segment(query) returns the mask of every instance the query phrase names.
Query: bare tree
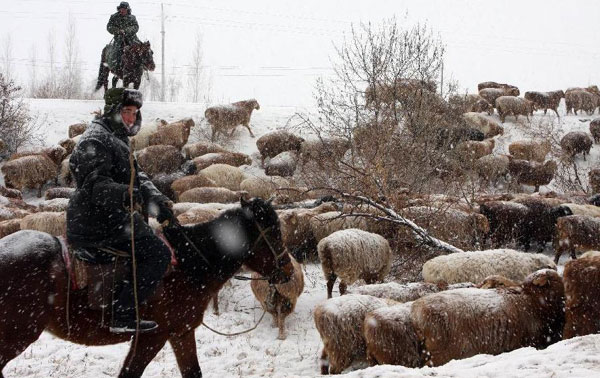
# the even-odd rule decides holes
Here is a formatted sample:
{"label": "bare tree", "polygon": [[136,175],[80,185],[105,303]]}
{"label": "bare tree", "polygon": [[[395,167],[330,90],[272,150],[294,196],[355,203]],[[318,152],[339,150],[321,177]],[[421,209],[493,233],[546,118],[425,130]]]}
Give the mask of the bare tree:
{"label": "bare tree", "polygon": [[64,43],[64,54],[65,64],[61,78],[61,97],[66,98],[79,98],[81,95],[82,80],[81,75],[81,69],[79,59],[79,48],[77,38],[77,29],[75,20],[70,14],[67,26],[67,31]]}
{"label": "bare tree", "polygon": [[34,97],[38,85],[37,80],[37,52],[35,44],[31,45],[29,60],[30,62],[30,73],[29,96]]}
{"label": "bare tree", "polygon": [[7,80],[13,80],[12,73],[12,61],[13,49],[12,38],[10,34],[6,34],[3,39],[2,50],[2,56],[4,76]]}
{"label": "bare tree", "polygon": [[192,58],[190,66],[189,80],[188,83],[191,93],[191,98],[193,102],[198,102],[200,94],[200,88],[202,81],[203,73],[203,69],[202,65],[204,56],[202,46],[202,35],[198,31],[195,37],[195,41],[194,48],[192,52]]}
{"label": "bare tree", "polygon": [[56,98],[59,92],[58,87],[58,82],[56,72],[56,49],[55,34],[53,30],[50,30],[48,34],[47,45],[46,43],[49,64],[47,73],[45,77],[37,87],[33,97],[44,98]]}
{"label": "bare tree", "polygon": [[173,62],[172,67],[172,71],[167,80],[167,88],[169,100],[170,102],[177,101],[179,94],[182,87],[182,83],[177,73],[176,68],[175,62]]}

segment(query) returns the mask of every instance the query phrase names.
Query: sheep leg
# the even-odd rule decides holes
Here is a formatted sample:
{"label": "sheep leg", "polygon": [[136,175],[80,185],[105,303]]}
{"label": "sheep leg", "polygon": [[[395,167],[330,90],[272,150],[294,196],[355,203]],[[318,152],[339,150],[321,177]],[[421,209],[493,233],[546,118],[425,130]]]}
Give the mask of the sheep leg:
{"label": "sheep leg", "polygon": [[214,126],[210,127],[212,128],[211,138],[211,142],[214,142],[214,138],[215,138],[216,131]]}
{"label": "sheep leg", "polygon": [[230,133],[229,132],[229,137],[232,137],[235,131],[235,127],[233,128],[232,129]]}
{"label": "sheep leg", "polygon": [[283,315],[281,310],[281,306],[278,306],[277,311],[277,320],[279,332],[278,339],[281,340],[285,340],[286,338],[285,325],[285,320],[284,315]]}
{"label": "sheep leg", "polygon": [[332,298],[332,293],[334,284],[338,276],[333,273],[328,276],[327,285],[327,293],[328,299]]}
{"label": "sheep leg", "polygon": [[249,126],[249,124],[244,124],[244,126],[248,129],[250,136],[254,138],[255,137],[251,130]]}
{"label": "sheep leg", "polygon": [[339,286],[340,295],[344,295],[346,293],[347,289],[347,285],[344,281],[340,281]]}
{"label": "sheep leg", "polygon": [[558,112],[557,113],[557,109],[552,109],[556,114],[559,119],[560,117],[560,116]]}
{"label": "sheep leg", "polygon": [[[38,186],[37,197],[40,198],[42,197],[42,186],[40,186],[42,185]],[[584,156],[584,161],[585,159],[585,154]]]}
{"label": "sheep leg", "polygon": [[218,293],[213,296],[213,311],[214,315],[219,315],[219,310],[218,297]]}
{"label": "sheep leg", "polygon": [[321,373],[321,375],[329,375],[329,363],[328,354],[325,348],[323,348],[320,361]]}

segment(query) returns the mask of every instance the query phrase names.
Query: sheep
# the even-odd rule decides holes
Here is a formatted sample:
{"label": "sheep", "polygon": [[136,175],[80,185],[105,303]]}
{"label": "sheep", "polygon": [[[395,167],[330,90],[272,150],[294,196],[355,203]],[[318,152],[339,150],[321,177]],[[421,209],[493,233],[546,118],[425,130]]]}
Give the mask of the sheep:
{"label": "sheep", "polygon": [[192,208],[178,215],[177,214],[177,219],[181,225],[202,223],[210,221],[218,217],[222,212],[220,210],[201,207],[196,208]]}
{"label": "sheep", "polygon": [[563,334],[563,339],[568,339],[573,337],[600,333],[600,324],[597,319],[600,319],[600,258],[597,251],[587,256],[583,256],[579,259],[570,261],[565,264],[563,275],[566,299],[565,314],[565,324]]}
{"label": "sheep", "polygon": [[76,144],[75,140],[74,140],[70,138],[66,138],[61,140],[58,142],[58,145],[65,149],[65,157],[71,154],[75,148]]}
{"label": "sheep", "polygon": [[488,201],[480,205],[480,213],[486,217],[488,221],[490,229],[488,236],[491,241],[492,246],[500,246],[513,241],[521,242],[523,235],[523,229],[529,210],[525,205],[520,204],[509,201]]}
{"label": "sheep", "polygon": [[199,172],[208,178],[214,181],[216,185],[227,188],[231,190],[235,191],[240,189],[240,184],[246,177],[244,173],[237,167],[235,167],[225,164],[215,164],[203,169]]}
{"label": "sheep", "polygon": [[480,142],[478,141],[467,141],[459,143],[456,147],[455,151],[458,155],[463,163],[468,164],[473,164],[478,159],[484,156],[488,155],[492,153],[495,146],[495,142],[494,139],[488,139]]}
{"label": "sheep", "polygon": [[183,163],[176,172],[171,173],[167,174],[163,173],[159,173],[151,178],[152,182],[160,192],[166,196],[172,201],[176,201],[177,197],[176,193],[172,188],[173,183],[178,180],[189,175],[193,175],[197,172],[197,168],[193,162],[188,160]]}
{"label": "sheep", "polygon": [[431,81],[405,78],[397,78],[391,83],[377,83],[376,85],[370,84],[365,91],[365,102],[367,107],[371,107],[373,104],[378,105],[379,103],[390,104],[407,96],[413,97],[417,95],[423,95],[428,92],[431,93],[436,93],[436,84]]}
{"label": "sheep", "polygon": [[175,216],[177,217],[182,214],[189,211],[198,209],[202,209],[212,211],[212,210],[221,212],[221,211],[233,208],[236,204],[212,203],[207,203],[183,202],[173,203],[173,211]]}
{"label": "sheep", "polygon": [[511,85],[502,83],[498,83],[491,81],[487,81],[489,82],[483,82],[478,84],[478,91],[488,88],[504,89],[508,89],[515,96],[519,96],[520,94],[518,87]]}
{"label": "sheep", "polygon": [[66,234],[66,215],[64,211],[58,212],[49,212],[45,211],[28,215],[21,219],[20,227],[23,231],[27,229],[40,231],[48,233],[54,236],[61,236]]}
{"label": "sheep", "polygon": [[526,116],[528,122],[529,120],[529,115],[533,113],[533,103],[530,101],[522,98],[511,96],[499,96],[495,101],[495,106],[497,110],[500,117],[502,123],[504,123],[507,115],[512,114],[518,122],[518,115],[522,115]]}
{"label": "sheep", "polygon": [[355,294],[368,295],[380,298],[389,299],[401,303],[410,302],[429,294],[451,289],[469,287],[474,287],[475,285],[471,283],[464,283],[449,285],[442,283],[435,284],[426,282],[414,282],[402,284],[394,282],[366,285],[351,288],[346,292],[349,294]]}
{"label": "sheep", "polygon": [[318,304],[313,311],[315,324],[324,345],[321,358],[321,374],[338,374],[348,367],[355,361],[364,361],[366,357],[366,347],[363,336],[363,325],[366,314],[379,308],[391,305],[392,301],[365,295],[350,294],[346,296],[333,298]]}
{"label": "sheep", "polygon": [[520,283],[509,279],[501,275],[490,275],[484,279],[481,283],[477,284],[475,287],[482,289],[504,288],[509,287],[515,287],[520,285]]}
{"label": "sheep", "polygon": [[241,101],[226,105],[213,106],[206,109],[205,113],[205,117],[212,129],[211,141],[214,141],[216,133],[221,133],[225,135],[225,133],[228,129],[232,129],[229,135],[231,137],[236,127],[241,124],[247,128],[251,137],[255,137],[249,126],[249,122],[253,111],[261,109],[258,103],[254,98],[249,100]]}
{"label": "sheep", "polygon": [[5,183],[17,189],[22,190],[28,188],[37,188],[37,197],[41,197],[42,191],[42,187],[48,180],[57,180],[58,166],[47,156],[44,154],[40,155],[30,155],[21,157],[17,159],[6,162],[0,169],[4,175]]}
{"label": "sheep", "polygon": [[490,104],[495,108],[496,106],[496,99],[502,96],[518,96],[518,89],[504,88],[484,88],[479,91],[479,95],[486,101]]}
{"label": "sheep", "polygon": [[581,251],[596,250],[600,249],[600,218],[581,215],[571,215],[558,218],[556,225],[556,231],[555,238],[553,242],[555,253],[554,261],[558,264],[560,257],[564,251],[568,251],[572,259],[576,259],[576,252]]}
{"label": "sheep", "polygon": [[484,138],[491,138],[497,135],[502,135],[504,131],[503,127],[494,120],[490,119],[483,115],[475,112],[468,112],[463,114],[463,118],[468,123],[466,124],[477,129],[484,133]]}
{"label": "sheep", "polygon": [[15,160],[22,157],[36,155],[44,155],[48,157],[54,164],[59,165],[64,159],[67,155],[64,147],[57,145],[57,146],[36,148],[31,150],[26,150],[18,152],[10,156],[9,160]]}
{"label": "sheep", "polygon": [[209,202],[230,203],[239,201],[241,196],[245,195],[245,192],[237,191],[233,191],[227,188],[221,187],[197,187],[186,191],[179,195],[179,200],[183,202],[190,202],[205,203]]}
{"label": "sheep", "polygon": [[564,135],[560,142],[560,145],[563,150],[569,157],[574,158],[575,155],[579,153],[583,153],[584,162],[586,159],[586,154],[589,154],[592,146],[593,145],[593,141],[587,133],[579,131],[573,131]]}
{"label": "sheep", "polygon": [[6,188],[5,186],[1,185],[0,185],[0,195],[9,198],[22,199],[22,195],[21,191],[14,189]]}
{"label": "sheep", "polygon": [[594,143],[600,143],[600,118],[595,118],[590,122],[589,129],[594,141]]}
{"label": "sheep", "polygon": [[256,140],[256,145],[261,156],[261,162],[264,163],[264,158],[272,158],[285,151],[299,151],[302,143],[304,139],[284,130],[278,130],[265,134]]}
{"label": "sheep", "polygon": [[73,124],[68,127],[68,137],[70,138],[74,138],[75,136],[83,134],[87,128],[87,124],[85,123],[76,123],[78,124]]}
{"label": "sheep", "polygon": [[509,171],[514,181],[520,184],[534,186],[534,192],[538,192],[540,186],[549,184],[553,179],[557,169],[557,163],[551,159],[542,164],[537,162],[510,158],[509,161]]}
{"label": "sheep", "polygon": [[10,204],[5,205],[0,205],[0,221],[4,221],[12,219],[21,219],[28,215],[32,214],[32,210],[21,209],[10,206]]}
{"label": "sheep", "polygon": [[193,159],[199,156],[210,153],[228,152],[228,150],[217,144],[212,142],[206,141],[200,141],[192,144],[187,144],[182,147],[182,151],[186,159]]}
{"label": "sheep", "polygon": [[74,179],[71,173],[70,168],[69,161],[71,155],[69,155],[60,163],[62,164],[58,167],[58,171],[57,180],[58,184],[64,187],[74,187],[75,185]]}
{"label": "sheep", "polygon": [[219,152],[215,153],[208,153],[197,157],[193,159],[193,161],[199,171],[211,165],[216,164],[226,164],[231,166],[238,167],[244,165],[251,165],[252,161],[250,157],[246,154],[237,152]]}
{"label": "sheep", "polygon": [[506,155],[500,155],[490,154],[480,158],[475,161],[475,169],[479,176],[483,179],[493,183],[495,185],[500,178],[506,178],[509,173],[509,157]]}
{"label": "sheep", "polygon": [[186,191],[194,188],[205,187],[218,187],[214,180],[213,180],[201,173],[197,173],[193,175],[188,175],[175,179],[170,186],[172,192],[173,192],[175,200],[179,201],[179,197],[182,193]]}
{"label": "sheep", "polygon": [[596,93],[593,93],[587,90],[574,89],[576,90],[567,90],[565,93],[565,103],[567,111],[567,114],[574,112],[576,116],[578,110],[584,110],[589,114],[593,114],[600,100],[600,96]]}
{"label": "sheep", "polygon": [[551,145],[549,140],[518,140],[509,144],[508,150],[510,155],[516,159],[526,160],[530,161],[534,161],[542,163],[545,161],[546,155],[551,151]]}
{"label": "sheep", "polygon": [[459,143],[465,141],[483,141],[485,137],[484,133],[476,128],[468,127],[452,126],[454,127],[441,127],[435,130],[435,135],[436,147],[439,148],[446,146],[452,149]]}
{"label": "sheep", "polygon": [[523,220],[520,233],[522,237],[521,240],[524,246],[525,251],[529,250],[532,242],[537,242],[541,251],[547,242],[552,241],[553,236],[555,231],[556,217],[552,215],[553,209],[565,201],[555,198],[548,198],[532,195],[523,195],[512,199],[516,203],[524,205],[529,209]]}
{"label": "sheep", "polygon": [[265,166],[265,174],[269,176],[277,176],[286,177],[293,176],[297,166],[298,156],[297,152],[293,151],[285,151],[272,158]]}
{"label": "sheep", "polygon": [[313,161],[322,166],[325,161],[340,161],[351,145],[348,139],[336,137],[332,138],[325,138],[313,140],[305,140],[301,145],[299,157],[302,165],[306,165],[309,161]]}
{"label": "sheep", "polygon": [[152,177],[161,173],[168,174],[176,172],[183,163],[184,159],[177,147],[170,145],[151,145],[136,152],[136,157],[139,167],[148,175]]}
{"label": "sheep", "polygon": [[352,228],[357,228],[365,231],[369,229],[369,225],[366,218],[364,217],[352,215],[345,215],[339,211],[330,211],[311,216],[309,221],[312,232],[317,242],[335,232],[340,230]]}
{"label": "sheep", "polygon": [[524,93],[524,98],[532,102],[535,109],[544,109],[544,115],[547,114],[547,109],[552,109],[556,113],[557,117],[560,117],[557,110],[561,99],[565,97],[565,93],[561,90],[556,91],[544,92],[529,91]]}
{"label": "sheep", "polygon": [[593,168],[588,172],[589,183],[593,193],[600,193],[600,169],[598,168]]}
{"label": "sheep", "polygon": [[439,256],[429,260],[423,265],[422,274],[425,282],[437,283],[442,282],[449,284],[464,282],[480,282],[490,275],[500,275],[515,281],[522,281],[529,274],[540,269],[556,269],[556,264],[548,257],[542,254],[532,254],[509,249],[493,249],[495,250],[471,251]]}
{"label": "sheep", "polygon": [[464,95],[454,95],[449,98],[449,104],[459,109],[462,113],[469,112],[476,112],[474,113],[487,112],[490,116],[493,111],[493,106],[483,98],[477,94],[466,94]]}
{"label": "sheep", "polygon": [[[477,354],[498,354],[527,346],[542,348],[560,340],[564,322],[564,290],[562,281],[556,270],[544,269],[529,274],[519,287],[498,288],[485,290],[474,288],[459,289],[432,294],[416,300],[411,307],[410,319],[428,356],[426,363],[431,366],[440,366],[453,359],[467,358]],[[400,339],[399,344],[407,343]],[[408,337],[415,337],[410,333]]]}
{"label": "sheep", "polygon": [[[449,208],[440,208],[424,206],[413,206],[402,209],[401,214],[427,230],[435,237],[461,249],[472,249],[476,248],[482,244],[485,237],[489,231],[489,225],[486,217],[480,214],[466,212]],[[412,233],[405,228],[398,231],[398,237],[406,239],[412,238]]]}
{"label": "sheep", "polygon": [[291,183],[285,178],[278,176],[270,176],[268,177],[250,177],[243,180],[240,184],[240,190],[247,191],[250,197],[257,197],[265,199],[269,199],[276,194],[279,188],[291,187]]}
{"label": "sheep", "polygon": [[380,307],[366,314],[364,318],[363,329],[363,335],[366,348],[367,360],[371,363],[398,365],[414,368],[425,366],[427,355],[422,341],[412,323],[411,314],[412,302],[385,307]]}
{"label": "sheep", "polygon": [[259,280],[262,276],[256,272],[251,274],[253,279],[250,285],[255,297],[259,302],[264,310],[269,312],[273,318],[273,325],[278,327],[279,332],[277,337],[280,341],[286,339],[285,324],[285,319],[294,311],[298,298],[302,293],[304,289],[304,276],[301,265],[291,256],[290,257],[293,267],[293,273],[290,280],[286,283],[270,285],[266,280]]}
{"label": "sheep", "polygon": [[182,120],[164,125],[159,125],[156,131],[149,135],[148,142],[149,146],[156,145],[170,145],[175,147],[179,150],[187,143],[191,129],[195,124],[191,118],[187,118]]}
{"label": "sheep", "polygon": [[144,123],[137,134],[130,139],[131,147],[135,150],[140,150],[149,146],[149,140],[150,136],[157,131],[159,126],[167,125],[167,122],[164,120],[158,118],[148,123]]}
{"label": "sheep", "polygon": [[389,273],[391,261],[391,250],[388,242],[384,237],[358,229],[348,229],[335,232],[319,241],[317,248],[324,275],[327,280],[327,296],[331,299],[333,287],[338,276],[340,280],[339,288],[341,296],[345,293],[347,285],[352,283],[359,279],[364,279],[367,285],[381,280]]}
{"label": "sheep", "polygon": [[69,200],[68,198],[55,198],[53,199],[47,200],[40,202],[38,206],[41,212],[59,212],[66,211],[68,206]]}
{"label": "sheep", "polygon": [[1,221],[0,222],[0,238],[2,238],[18,231],[21,230],[20,223],[21,223],[21,219],[16,218],[18,219],[9,219]]}

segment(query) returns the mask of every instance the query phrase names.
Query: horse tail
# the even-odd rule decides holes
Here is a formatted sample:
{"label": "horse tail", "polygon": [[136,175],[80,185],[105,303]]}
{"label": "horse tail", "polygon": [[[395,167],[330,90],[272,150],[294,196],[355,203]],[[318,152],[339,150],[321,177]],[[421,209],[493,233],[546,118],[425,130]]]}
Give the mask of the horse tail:
{"label": "horse tail", "polygon": [[99,90],[101,87],[109,85],[108,84],[108,78],[110,71],[106,63],[106,56],[105,52],[106,50],[106,46],[102,51],[100,64],[97,82],[96,84],[95,91]]}

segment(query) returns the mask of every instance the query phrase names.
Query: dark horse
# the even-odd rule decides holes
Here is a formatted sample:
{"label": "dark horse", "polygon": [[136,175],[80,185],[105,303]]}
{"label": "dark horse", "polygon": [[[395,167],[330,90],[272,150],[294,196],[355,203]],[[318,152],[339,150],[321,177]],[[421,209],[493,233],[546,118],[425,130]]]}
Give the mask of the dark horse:
{"label": "dark horse", "polygon": [[153,52],[150,46],[150,41],[125,46],[122,55],[122,67],[115,68],[109,67],[109,63],[107,57],[108,44],[102,51],[101,60],[97,82],[95,90],[99,90],[103,85],[105,92],[108,87],[108,77],[110,72],[113,72],[112,87],[116,87],[118,80],[122,79],[123,83],[123,87],[128,87],[129,83],[133,83],[135,89],[139,89],[144,70],[154,71],[155,65],[153,58]]}
{"label": "dark horse", "polygon": [[[118,377],[140,377],[146,367],[168,340],[171,344],[182,376],[186,378],[202,376],[197,357],[194,330],[201,324],[204,312],[213,295],[238,271],[242,264],[268,278],[271,283],[285,283],[291,276],[293,269],[290,259],[283,245],[278,217],[270,202],[259,199],[241,200],[241,207],[228,210],[211,222],[188,226],[171,225],[164,228],[164,234],[176,251],[178,265],[164,277],[157,293],[144,305],[140,307],[140,318],[155,320],[159,326],[156,332],[139,335],[136,350],[132,345]],[[107,326],[101,327],[102,311],[88,309],[87,290],[71,290],[67,295],[69,278],[61,254],[61,245],[58,239],[46,233],[23,230],[0,239],[0,373],[7,363],[21,353],[46,330],[63,339],[86,345],[103,345],[127,342],[132,336],[110,333]]]}

